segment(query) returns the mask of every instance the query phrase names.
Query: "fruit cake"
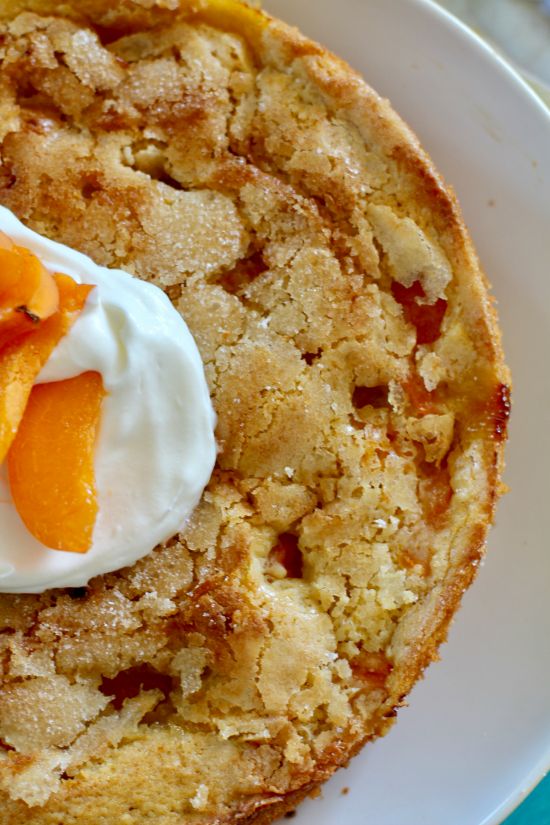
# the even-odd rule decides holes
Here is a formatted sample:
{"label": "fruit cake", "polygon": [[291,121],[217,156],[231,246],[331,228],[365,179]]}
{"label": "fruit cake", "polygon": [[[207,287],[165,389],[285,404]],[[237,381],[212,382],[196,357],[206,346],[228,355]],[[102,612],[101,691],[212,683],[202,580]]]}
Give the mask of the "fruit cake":
{"label": "fruit cake", "polygon": [[91,579],[87,587],[0,596],[0,820],[7,825],[168,825],[269,821],[293,808],[370,740],[387,732],[411,688],[436,653],[481,559],[499,491],[510,394],[493,302],[455,198],[408,127],[351,67],[289,26],[237,0],[5,0],[0,7],[0,202],[36,232],[161,287],[184,318],[199,347],[217,419],[218,462],[200,502],[181,532],[130,567]]}

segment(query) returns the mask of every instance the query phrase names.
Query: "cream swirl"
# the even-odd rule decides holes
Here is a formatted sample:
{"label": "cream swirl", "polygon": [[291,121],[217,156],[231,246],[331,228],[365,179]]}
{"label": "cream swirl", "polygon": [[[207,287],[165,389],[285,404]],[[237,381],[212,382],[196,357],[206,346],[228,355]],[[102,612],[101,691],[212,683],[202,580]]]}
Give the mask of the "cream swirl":
{"label": "cream swirl", "polygon": [[106,391],[95,457],[95,472],[99,510],[90,551],[83,555],[48,549],[33,538],[21,521],[11,500],[5,464],[0,467],[0,592],[40,592],[52,587],[83,586],[93,577],[131,564],[180,530],[198,502],[214,467],[216,452],[214,433],[215,419],[198,349],[183,319],[160,289],[120,271],[103,268],[77,251],[43,238],[20,223],[11,212],[0,206],[0,228],[18,244],[31,250],[51,272],[64,272],[78,282],[96,285],[69,334],[59,343],[35,383],[63,380],[92,369],[101,373]]}

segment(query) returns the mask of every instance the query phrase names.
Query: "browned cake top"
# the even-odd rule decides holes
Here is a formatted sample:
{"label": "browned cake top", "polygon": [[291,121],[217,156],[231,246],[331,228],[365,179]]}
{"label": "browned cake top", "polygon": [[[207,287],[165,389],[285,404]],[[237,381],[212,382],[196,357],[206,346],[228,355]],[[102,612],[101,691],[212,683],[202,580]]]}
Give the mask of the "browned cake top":
{"label": "browned cake top", "polygon": [[286,808],[348,759],[363,741],[384,731],[408,690],[432,658],[479,560],[497,492],[509,399],[498,334],[482,277],[455,203],[404,124],[346,65],[283,25],[230,0],[178,5],[171,1],[8,2],[0,29],[0,200],[34,230],[81,250],[105,266],[121,267],[164,288],[189,325],[200,349],[218,418],[219,460],[209,487],[185,532],[131,568],[93,580],[88,591],[49,591],[41,596],[0,596],[0,820],[11,825],[181,824],[220,821],[266,808],[265,819]]}

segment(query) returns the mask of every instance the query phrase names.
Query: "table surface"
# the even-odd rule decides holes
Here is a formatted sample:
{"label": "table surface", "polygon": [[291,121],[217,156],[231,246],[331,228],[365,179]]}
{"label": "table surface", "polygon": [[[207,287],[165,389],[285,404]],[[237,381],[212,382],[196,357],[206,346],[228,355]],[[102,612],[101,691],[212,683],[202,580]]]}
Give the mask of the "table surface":
{"label": "table surface", "polygon": [[550,825],[550,774],[539,785],[535,790],[506,821],[503,825]]}

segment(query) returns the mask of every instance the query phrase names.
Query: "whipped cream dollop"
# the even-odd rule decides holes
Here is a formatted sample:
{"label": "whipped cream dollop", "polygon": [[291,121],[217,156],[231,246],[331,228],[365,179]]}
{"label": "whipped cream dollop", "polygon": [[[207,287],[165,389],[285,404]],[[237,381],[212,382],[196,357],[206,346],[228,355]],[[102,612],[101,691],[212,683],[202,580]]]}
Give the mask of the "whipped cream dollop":
{"label": "whipped cream dollop", "polygon": [[65,273],[79,283],[94,284],[84,308],[68,334],[59,343],[35,383],[57,382],[94,369],[102,375],[105,391],[95,455],[96,486],[99,509],[90,550],[85,555],[46,548],[29,533],[12,503],[5,462],[0,468],[0,592],[37,593],[53,587],[84,586],[92,577],[130,565],[180,530],[198,502],[212,472],[216,457],[215,418],[198,349],[183,319],[160,289],[118,270],[103,268],[81,253],[40,236],[20,223],[11,212],[0,206],[0,229],[18,245],[31,250],[51,272]]}

